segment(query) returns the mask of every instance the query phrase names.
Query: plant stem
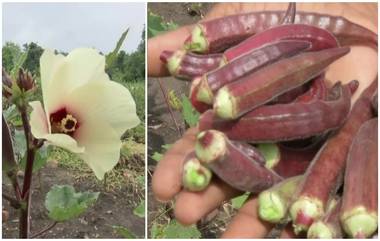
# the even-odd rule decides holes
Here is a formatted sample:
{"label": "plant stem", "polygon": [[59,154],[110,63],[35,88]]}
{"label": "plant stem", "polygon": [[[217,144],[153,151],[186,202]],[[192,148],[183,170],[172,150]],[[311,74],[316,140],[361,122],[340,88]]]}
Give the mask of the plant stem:
{"label": "plant stem", "polygon": [[30,236],[31,239],[35,238],[52,229],[58,222],[56,221],[51,224],[47,226],[46,227],[35,234]]}
{"label": "plant stem", "polygon": [[4,117],[4,115],[2,115],[2,150],[3,148],[2,157],[3,162],[2,164],[3,170],[11,181],[13,189],[14,189],[16,199],[19,201],[21,200],[21,193],[20,188],[17,177],[17,166],[14,154],[13,146],[10,131],[7,123]]}
{"label": "plant stem", "polygon": [[166,91],[160,79],[158,79],[158,81],[160,88],[165,100],[167,107],[168,108],[172,119],[176,127],[177,131],[180,137],[181,135],[182,137],[182,133],[176,120],[174,116],[174,114],[170,106],[166,92]]}
{"label": "plant stem", "polygon": [[36,149],[33,144],[33,138],[31,134],[27,113],[26,107],[22,105],[19,109],[21,116],[25,135],[26,141],[27,153],[27,157],[24,180],[23,187],[21,196],[23,204],[21,208],[20,218],[19,223],[19,238],[29,238],[30,224],[30,216],[29,218],[30,209],[31,193],[30,189],[32,181],[32,175],[34,158]]}
{"label": "plant stem", "polygon": [[2,197],[6,200],[9,201],[10,204],[13,208],[18,209],[22,206],[21,205],[19,201],[20,200],[15,199],[17,198],[11,197],[11,196],[4,193],[2,193]]}

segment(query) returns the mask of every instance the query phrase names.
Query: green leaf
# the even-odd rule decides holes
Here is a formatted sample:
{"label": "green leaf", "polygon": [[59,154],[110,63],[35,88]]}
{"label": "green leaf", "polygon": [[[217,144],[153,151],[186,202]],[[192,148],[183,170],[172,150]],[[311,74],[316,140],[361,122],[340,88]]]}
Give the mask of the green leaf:
{"label": "green leaf", "polygon": [[130,230],[125,227],[121,226],[112,226],[113,229],[120,235],[124,238],[127,239],[135,239],[138,237],[130,231]]}
{"label": "green leaf", "polygon": [[150,157],[157,162],[159,162],[162,158],[163,156],[164,155],[158,152],[154,152],[154,154]]}
{"label": "green leaf", "polygon": [[149,11],[148,16],[148,38],[150,38],[158,35],[164,32],[176,29],[177,27],[178,29],[178,25],[172,21],[168,22],[165,22],[162,17]]}
{"label": "green leaf", "polygon": [[4,110],[3,111],[4,116],[6,120],[6,121],[14,126],[22,126],[22,122],[21,117],[15,105],[13,103],[10,107]]}
{"label": "green leaf", "polygon": [[106,65],[107,67],[112,65],[116,58],[118,53],[119,52],[122,45],[125,40],[127,35],[129,31],[129,27],[125,32],[123,32],[116,45],[114,50],[106,56]]}
{"label": "green leaf", "polygon": [[[42,146],[35,154],[33,165],[33,172],[36,172],[42,168],[47,163],[49,155],[52,150],[53,147],[51,146]],[[23,170],[25,170],[26,166],[26,158],[25,156],[21,159],[20,166]]]}
{"label": "green leaf", "polygon": [[11,71],[10,76],[14,79],[16,79],[19,69],[20,69],[26,60],[28,56],[29,52],[29,48],[27,48],[25,52],[22,52],[19,56],[15,56],[14,62],[14,66]]}
{"label": "green leaf", "polygon": [[245,202],[248,198],[249,197],[249,193],[246,193],[242,195],[232,199],[231,202],[232,203],[232,207],[236,209],[240,209]]}
{"label": "green leaf", "polygon": [[165,144],[161,146],[162,149],[167,150],[174,144]]}
{"label": "green leaf", "polygon": [[151,238],[154,239],[160,238],[161,239],[163,235],[163,230],[162,226],[161,229],[157,223],[155,223],[152,225],[151,232]]}
{"label": "green leaf", "polygon": [[142,200],[138,206],[133,210],[133,213],[137,216],[141,218],[144,218],[145,216],[145,200]]}
{"label": "green leaf", "polygon": [[182,114],[185,121],[190,127],[192,127],[196,126],[199,120],[199,114],[193,107],[189,99],[189,98],[184,95],[182,97]]}
{"label": "green leaf", "polygon": [[92,193],[90,192],[75,192],[74,187],[67,185],[54,185],[51,189],[46,196],[45,202],[45,206],[49,212],[48,215],[52,220],[60,222],[69,220],[77,217],[86,211],[88,207],[95,203],[99,195],[99,192]]}
{"label": "green leaf", "polygon": [[180,224],[175,220],[171,220],[169,224],[163,229],[163,237],[161,238],[175,238],[188,239],[192,238],[193,239],[197,239],[201,238],[201,234],[194,224],[193,225],[185,227]]}

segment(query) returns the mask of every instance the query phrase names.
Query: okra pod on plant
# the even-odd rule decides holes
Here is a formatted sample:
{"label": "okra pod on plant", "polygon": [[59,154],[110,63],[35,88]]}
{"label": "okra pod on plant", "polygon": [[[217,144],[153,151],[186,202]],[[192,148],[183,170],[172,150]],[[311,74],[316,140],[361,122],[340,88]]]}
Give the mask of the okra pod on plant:
{"label": "okra pod on plant", "polygon": [[212,176],[212,172],[206,167],[202,165],[198,159],[196,157],[194,152],[193,152],[189,154],[188,155],[184,163],[182,175],[182,179],[183,187],[188,190],[191,191],[201,191],[205,189],[206,189],[210,182]]}
{"label": "okra pod on plant", "polygon": [[229,185],[239,190],[255,193],[261,192],[276,183],[282,180],[280,176],[244,153],[240,148],[238,148],[221,132],[213,130],[205,131],[198,134],[195,149],[196,155],[199,160],[207,166],[218,176]]}
{"label": "okra pod on plant", "polygon": [[198,55],[193,53],[188,53],[182,50],[178,50],[174,52],[165,50],[161,53],[160,58],[163,63],[165,63],[171,75],[181,79],[190,80],[196,77],[201,76],[206,73],[210,71],[215,69],[224,64],[223,54]]}
{"label": "okra pod on plant", "polygon": [[305,173],[304,182],[300,185],[300,189],[297,193],[297,197],[291,207],[290,212],[296,234],[306,230],[307,231],[310,225],[324,214],[327,202],[331,194],[338,184],[339,178],[343,172],[350,147],[354,137],[362,124],[373,117],[371,103],[372,97],[377,89],[377,77],[362,93],[358,100],[355,103],[346,121],[336,134],[331,136],[317,154]]}
{"label": "okra pod on plant", "polygon": [[198,100],[212,105],[213,98],[218,90],[225,85],[238,80],[242,77],[254,72],[265,66],[275,62],[282,58],[289,57],[297,54],[310,47],[310,42],[298,41],[287,40],[285,41],[280,41],[268,44],[247,53],[233,60],[222,67],[203,75],[198,96]]}
{"label": "okra pod on plant", "polygon": [[340,217],[342,226],[345,232],[352,238],[369,238],[378,229],[378,118],[373,118],[362,125],[355,136],[348,155],[345,173],[343,194],[342,201],[342,207]]}
{"label": "okra pod on plant", "polygon": [[312,52],[303,53],[289,58],[280,60],[276,62],[242,78],[238,81],[233,82],[219,89],[215,97],[213,108],[218,116],[223,119],[231,120],[235,119],[256,108],[270,101],[276,97],[292,89],[302,85],[313,78],[317,76],[329,65],[336,60],[345,55],[351,50],[347,47],[335,48]]}
{"label": "okra pod on plant", "polygon": [[332,89],[327,100],[314,100],[305,103],[301,102],[294,102],[287,104],[264,105],[258,108],[233,121],[227,121],[219,118],[215,115],[214,111],[210,110],[202,114],[199,121],[199,130],[205,130],[214,129],[224,132],[230,139],[254,143],[267,142],[275,142],[279,141],[292,140],[314,136],[339,127],[343,124],[350,110],[350,102],[351,94],[348,85],[341,86],[340,84],[336,84]]}

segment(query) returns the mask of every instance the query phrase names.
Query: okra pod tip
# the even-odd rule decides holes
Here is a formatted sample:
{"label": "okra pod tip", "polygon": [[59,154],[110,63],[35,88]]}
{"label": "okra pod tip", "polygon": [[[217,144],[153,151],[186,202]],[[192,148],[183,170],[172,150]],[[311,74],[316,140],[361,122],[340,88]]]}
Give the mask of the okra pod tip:
{"label": "okra pod tip", "polygon": [[281,221],[286,214],[287,212],[287,208],[284,204],[282,198],[277,194],[279,193],[269,191],[265,191],[259,194],[259,209],[258,214],[259,212],[259,217],[264,220],[273,223],[277,223]]}
{"label": "okra pod tip", "polygon": [[160,58],[161,61],[166,64],[167,68],[168,69],[170,74],[174,76],[177,74],[178,67],[180,66],[181,62],[182,59],[185,53],[184,51],[176,51],[174,52],[165,50],[161,53]]}
{"label": "okra pod tip", "polygon": [[211,105],[213,101],[213,94],[211,88],[210,88],[207,80],[205,77],[201,77],[199,87],[199,91],[197,95],[197,100]]}
{"label": "okra pod tip", "polygon": [[228,88],[226,87],[222,87],[217,93],[215,97],[213,108],[218,116],[219,117],[223,119],[230,120],[235,119],[237,115],[237,104],[236,100],[233,95],[231,95]]}
{"label": "okra pod tip", "polygon": [[349,212],[344,212],[341,216],[341,223],[344,230],[350,237],[357,238],[367,238],[377,230],[378,224],[378,216],[376,212],[370,212],[364,207],[358,207],[353,209]]}
{"label": "okra pod tip", "polygon": [[196,143],[195,148],[195,152],[200,161],[206,163],[210,163],[218,159],[219,157],[224,155],[227,148],[226,147],[226,143],[224,135],[222,132],[211,130],[207,130],[209,131],[204,131],[198,134]]}
{"label": "okra pod tip", "polygon": [[328,225],[321,221],[315,221],[310,227],[307,234],[307,237],[313,239],[333,239],[334,237],[334,235],[332,231]]}
{"label": "okra pod tip", "polygon": [[290,215],[293,221],[294,232],[297,234],[304,232],[306,232],[312,223],[323,215],[324,211],[323,205],[320,200],[307,197],[301,197],[295,202],[291,205],[290,210]]}
{"label": "okra pod tip", "polygon": [[184,47],[185,49],[190,51],[195,52],[203,53],[208,51],[208,44],[206,39],[204,35],[204,32],[201,25],[197,24],[192,31],[191,35],[186,41]]}

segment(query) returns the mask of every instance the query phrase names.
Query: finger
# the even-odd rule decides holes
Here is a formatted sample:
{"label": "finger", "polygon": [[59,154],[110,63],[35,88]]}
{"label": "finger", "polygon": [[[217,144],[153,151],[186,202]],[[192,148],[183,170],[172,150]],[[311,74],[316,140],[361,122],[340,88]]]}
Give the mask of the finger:
{"label": "finger", "polygon": [[152,189],[157,199],[161,201],[168,201],[174,197],[181,189],[181,183],[182,168],[184,160],[187,154],[194,150],[195,139],[197,131],[197,128],[191,128],[185,133],[181,139],[174,143],[172,147],[166,152],[162,160],[160,160],[156,168],[152,178]]}
{"label": "finger", "polygon": [[224,202],[242,193],[241,192],[229,186],[219,179],[215,178],[205,190],[201,192],[192,192],[184,190],[179,193],[176,200],[175,207],[175,215],[177,220],[184,225],[188,225],[193,224],[212,211],[218,207]]}
{"label": "finger", "polygon": [[177,29],[173,31],[168,32],[152,38],[148,40],[147,48],[148,50],[148,75],[154,77],[167,76],[169,74],[164,64],[160,60],[160,55],[162,51],[166,50],[170,50],[174,51],[182,48],[183,44],[186,39],[191,33],[192,25],[184,26]]}
{"label": "finger", "polygon": [[224,233],[223,232],[222,238],[264,238],[273,227],[273,224],[268,223],[263,221],[259,219],[257,211],[258,209],[258,201],[256,197],[250,199],[245,203],[239,211],[237,215],[234,217]]}

